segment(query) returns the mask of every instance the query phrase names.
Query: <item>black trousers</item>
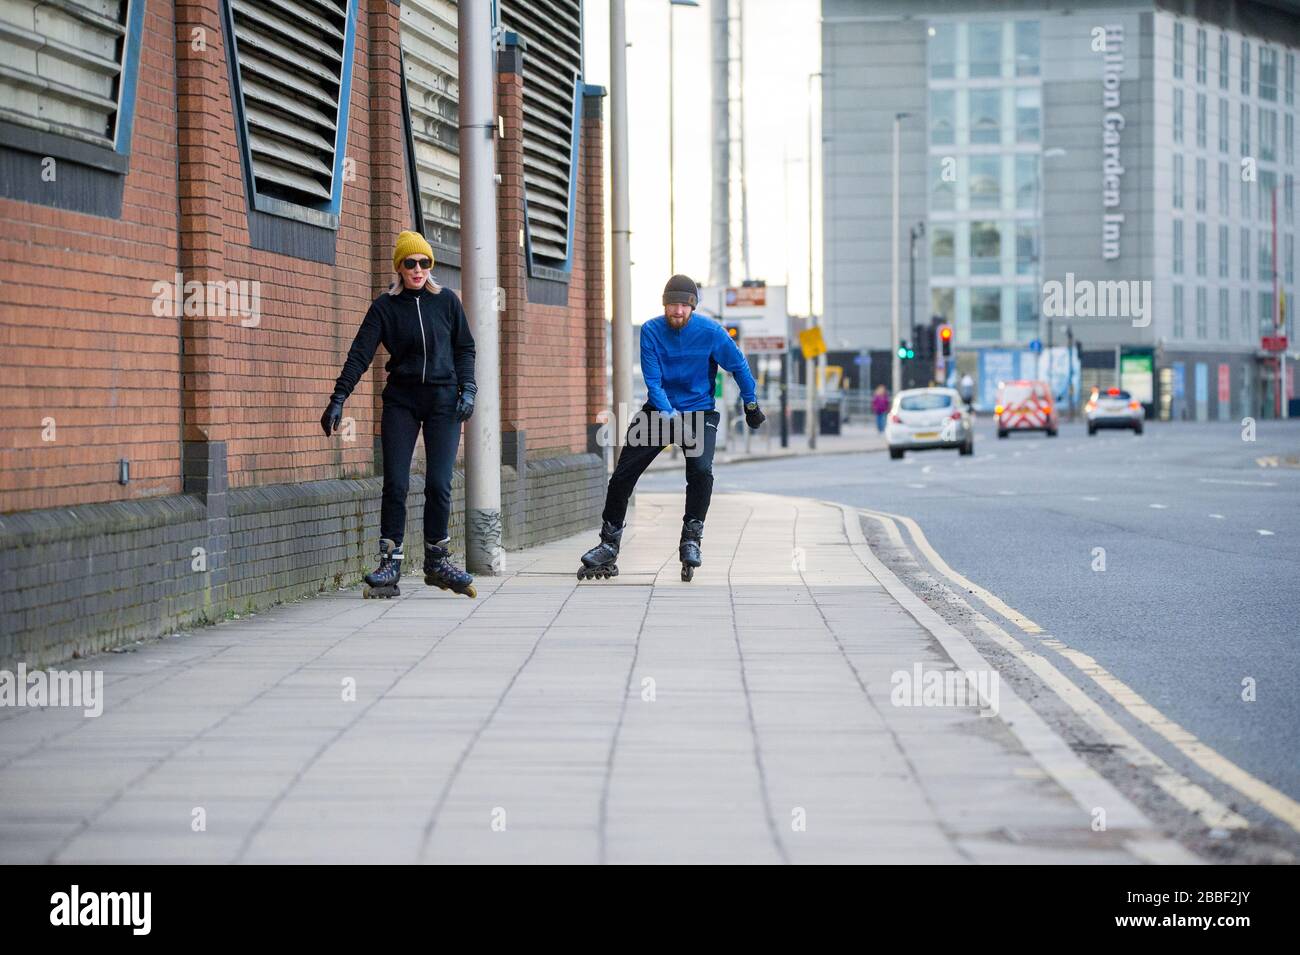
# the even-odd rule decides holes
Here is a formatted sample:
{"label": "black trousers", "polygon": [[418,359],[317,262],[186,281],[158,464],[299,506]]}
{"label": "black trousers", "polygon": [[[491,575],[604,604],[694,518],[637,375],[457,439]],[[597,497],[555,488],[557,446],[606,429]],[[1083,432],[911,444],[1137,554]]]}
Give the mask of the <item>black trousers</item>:
{"label": "black trousers", "polygon": [[426,456],[425,501],[423,523],[425,544],[435,543],[448,536],[452,474],[462,426],[455,415],[459,389],[454,385],[408,385],[390,381],[383,391],[382,440],[384,473],[380,525],[381,536],[401,545],[405,533],[411,463],[417,439],[423,430]]}
{"label": "black trousers", "polygon": [[[608,485],[603,520],[615,525],[624,524],[629,500],[639,478],[652,461],[670,442],[671,429],[667,421],[647,403],[629,424],[626,444],[621,448],[615,468]],[[685,456],[686,480],[686,505],[684,519],[706,520],[713,484],[712,466],[720,417],[717,411],[684,412],[679,426],[673,426],[682,439],[680,445]]]}

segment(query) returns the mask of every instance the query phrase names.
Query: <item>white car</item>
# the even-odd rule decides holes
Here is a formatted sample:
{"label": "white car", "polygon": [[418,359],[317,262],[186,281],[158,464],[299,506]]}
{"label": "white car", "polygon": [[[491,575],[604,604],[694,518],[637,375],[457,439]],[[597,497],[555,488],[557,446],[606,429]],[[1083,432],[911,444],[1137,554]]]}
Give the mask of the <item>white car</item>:
{"label": "white car", "polygon": [[958,449],[961,455],[973,454],[973,416],[955,389],[939,387],[902,390],[895,398],[888,418],[886,436],[891,458],[900,460],[907,450],[923,450],[937,448]]}
{"label": "white car", "polygon": [[1143,433],[1144,410],[1142,404],[1132,398],[1129,392],[1113,387],[1104,391],[1094,388],[1085,406],[1085,412],[1088,434],[1093,436],[1099,428],[1117,428],[1132,429],[1137,436]]}

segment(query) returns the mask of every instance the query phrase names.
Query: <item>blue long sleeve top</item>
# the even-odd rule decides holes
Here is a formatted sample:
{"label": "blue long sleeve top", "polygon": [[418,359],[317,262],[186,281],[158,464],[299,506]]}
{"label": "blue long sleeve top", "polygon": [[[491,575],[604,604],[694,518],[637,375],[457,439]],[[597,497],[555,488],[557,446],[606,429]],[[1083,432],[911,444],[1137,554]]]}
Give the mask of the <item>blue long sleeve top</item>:
{"label": "blue long sleeve top", "polygon": [[672,329],[662,314],[641,325],[641,364],[650,404],[664,414],[714,409],[714,382],[719,366],[733,375],[739,385],[744,403],[756,401],[756,384],[745,357],[722,325],[706,316],[693,314],[680,331]]}

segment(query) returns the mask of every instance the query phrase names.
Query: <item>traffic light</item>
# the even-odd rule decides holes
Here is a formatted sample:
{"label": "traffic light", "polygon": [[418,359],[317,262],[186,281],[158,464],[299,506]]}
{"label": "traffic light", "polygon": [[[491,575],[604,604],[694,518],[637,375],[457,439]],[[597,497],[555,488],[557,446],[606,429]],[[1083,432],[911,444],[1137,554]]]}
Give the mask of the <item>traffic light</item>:
{"label": "traffic light", "polygon": [[740,324],[730,323],[725,325],[725,328],[730,338],[739,346],[741,339],[741,331]]}
{"label": "traffic light", "polygon": [[897,352],[899,359],[909,359],[915,356],[914,350],[909,345],[906,340],[900,342]]}
{"label": "traffic light", "polygon": [[943,324],[939,329],[939,337],[941,344],[941,352],[944,358],[951,358],[952,334],[952,327],[948,324]]}

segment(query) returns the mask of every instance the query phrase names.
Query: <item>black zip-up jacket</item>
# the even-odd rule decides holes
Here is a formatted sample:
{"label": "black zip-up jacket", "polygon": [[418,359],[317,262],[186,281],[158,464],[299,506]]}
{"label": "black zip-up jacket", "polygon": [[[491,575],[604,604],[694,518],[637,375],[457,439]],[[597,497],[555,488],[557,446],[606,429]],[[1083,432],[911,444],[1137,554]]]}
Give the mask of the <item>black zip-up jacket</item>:
{"label": "black zip-up jacket", "polygon": [[390,380],[402,384],[456,384],[461,393],[475,394],[475,345],[460,299],[445,287],[435,294],[423,288],[417,291],[406,289],[394,297],[386,291],[373,301],[351,346],[341,374],[337,377],[334,396],[347,399],[371,363],[380,342],[391,356],[385,366]]}

